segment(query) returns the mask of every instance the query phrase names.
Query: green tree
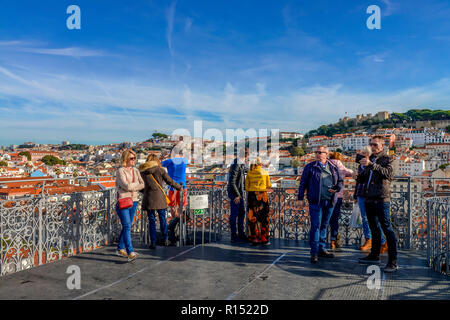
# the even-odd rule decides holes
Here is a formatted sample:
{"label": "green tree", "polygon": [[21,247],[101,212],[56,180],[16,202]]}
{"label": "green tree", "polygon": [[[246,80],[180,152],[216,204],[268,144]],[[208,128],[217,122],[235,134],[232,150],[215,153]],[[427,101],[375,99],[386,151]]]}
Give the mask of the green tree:
{"label": "green tree", "polygon": [[57,164],[64,165],[66,165],[66,162],[52,155],[46,155],[48,156],[44,156],[41,160],[44,164],[51,166],[53,166]]}
{"label": "green tree", "polygon": [[300,166],[300,162],[296,159],[294,159],[290,161],[290,163],[291,167],[296,168],[298,168]]}
{"label": "green tree", "polygon": [[292,147],[290,150],[290,154],[293,156],[298,156],[300,157],[304,155],[305,153],[305,152],[302,147]]}
{"label": "green tree", "polygon": [[26,156],[29,162],[30,160],[31,162],[31,154],[27,151],[23,151],[19,153],[19,155],[24,156]]}
{"label": "green tree", "polygon": [[58,149],[63,150],[85,150],[89,149],[89,146],[84,144],[72,144],[68,145],[62,146]]}
{"label": "green tree", "polygon": [[152,137],[156,139],[160,139],[161,138],[165,139],[168,138],[168,135],[161,133],[156,132],[152,134]]}

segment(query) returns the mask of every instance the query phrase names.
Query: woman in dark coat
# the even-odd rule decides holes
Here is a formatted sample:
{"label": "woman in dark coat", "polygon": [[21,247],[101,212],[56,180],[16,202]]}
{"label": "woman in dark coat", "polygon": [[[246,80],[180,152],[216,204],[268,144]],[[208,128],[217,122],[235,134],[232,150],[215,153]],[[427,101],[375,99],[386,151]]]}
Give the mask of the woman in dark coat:
{"label": "woman in dark coat", "polygon": [[173,181],[169,176],[166,170],[162,168],[159,160],[155,155],[151,155],[147,158],[147,162],[140,166],[139,170],[144,181],[145,185],[142,207],[143,210],[147,211],[149,222],[149,227],[151,242],[150,248],[155,249],[157,237],[156,228],[156,221],[155,216],[157,211],[158,212],[160,223],[160,227],[164,242],[166,246],[170,245],[170,241],[168,239],[168,234],[166,218],[166,210],[168,206],[165,192],[161,190],[164,182],[177,190],[181,190],[182,186]]}

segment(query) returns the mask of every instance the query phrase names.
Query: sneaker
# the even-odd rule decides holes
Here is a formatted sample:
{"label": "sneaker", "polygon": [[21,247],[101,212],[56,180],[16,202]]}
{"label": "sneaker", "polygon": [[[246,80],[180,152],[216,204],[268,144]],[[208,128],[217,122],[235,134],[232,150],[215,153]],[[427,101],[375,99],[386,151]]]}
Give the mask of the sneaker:
{"label": "sneaker", "polygon": [[378,263],[380,262],[380,260],[379,256],[373,256],[370,254],[367,256],[359,259],[359,263],[367,264]]}
{"label": "sneaker", "polygon": [[372,239],[366,239],[365,242],[360,248],[361,251],[367,251],[371,249],[372,247]]}
{"label": "sneaker", "polygon": [[261,245],[266,246],[270,246],[271,245],[270,241],[266,241],[268,242],[261,243]]}
{"label": "sneaker", "polygon": [[163,244],[167,247],[171,245],[170,239],[169,241],[168,239],[164,241],[166,242]]}
{"label": "sneaker", "polygon": [[131,252],[129,256],[128,254],[128,262],[134,261],[137,257],[137,254],[134,252],[132,252],[132,254]]}
{"label": "sneaker", "polygon": [[322,251],[320,251],[318,256],[324,258],[334,258],[334,254],[331,253],[326,250]]}
{"label": "sneaker", "polygon": [[385,243],[381,245],[380,251],[380,255],[386,253],[388,250],[388,246],[386,241]]}
{"label": "sneaker", "polygon": [[124,249],[120,250],[118,250],[116,251],[116,255],[122,257],[128,257],[128,255]]}
{"label": "sneaker", "polygon": [[316,264],[318,261],[318,256],[316,255],[312,255],[311,258],[311,262],[312,264]]}
{"label": "sneaker", "polygon": [[389,263],[385,266],[384,271],[384,272],[388,273],[392,273],[397,271],[398,269],[398,265],[396,261],[391,261],[393,262],[387,262]]}

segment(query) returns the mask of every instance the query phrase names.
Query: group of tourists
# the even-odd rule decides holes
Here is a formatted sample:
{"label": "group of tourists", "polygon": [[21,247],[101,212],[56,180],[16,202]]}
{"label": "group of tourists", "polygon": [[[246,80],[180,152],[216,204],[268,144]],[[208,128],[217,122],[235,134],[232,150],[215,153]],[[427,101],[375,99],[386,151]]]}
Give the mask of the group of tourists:
{"label": "group of tourists", "polygon": [[[334,258],[335,256],[331,251],[341,251],[342,242],[339,232],[339,221],[343,197],[343,179],[350,176],[357,180],[353,196],[355,204],[359,206],[365,240],[364,244],[359,248],[363,251],[370,251],[369,255],[358,260],[362,263],[375,263],[380,261],[380,255],[388,252],[388,262],[383,271],[388,272],[395,272],[398,268],[397,260],[396,237],[390,221],[390,183],[393,179],[392,159],[386,153],[384,138],[380,136],[376,136],[371,139],[370,144],[357,155],[356,160],[359,165],[357,173],[345,167],[342,163],[342,154],[335,152],[330,153],[327,146],[320,146],[315,152],[316,160],[306,165],[302,173],[298,194],[298,208],[305,208],[305,193],[308,202],[310,223],[309,239],[311,259],[311,263],[316,264],[320,258]],[[229,170],[228,193],[230,200],[230,225],[232,242],[249,242],[251,246],[262,245],[269,245],[269,218],[270,206],[267,191],[271,186],[268,172],[262,168],[261,160],[257,158],[250,166],[250,170],[246,169],[245,163],[248,158],[247,149],[245,155],[235,159]],[[328,227],[330,227],[330,245],[326,242]],[[244,228],[244,221],[247,220],[247,237]],[[247,205],[244,204],[244,193],[247,194]]]}
{"label": "group of tourists", "polygon": [[[136,153],[130,149],[123,152],[121,158],[121,167],[117,170],[116,179],[117,194],[118,200],[116,205],[116,209],[122,226],[122,230],[119,239],[116,255],[128,258],[130,262],[138,257],[133,248],[131,236],[131,229],[138,202],[138,193],[143,192],[142,206],[142,210],[147,213],[149,222],[150,248],[155,250],[157,242],[156,214],[158,214],[163,245],[170,246],[167,221],[167,207],[171,208],[171,217],[180,216],[177,210],[182,200],[184,205],[186,204],[184,196],[181,200],[180,192],[183,188],[186,189],[186,169],[188,161],[182,154],[182,150],[177,149],[173,153],[173,158],[163,160],[165,155],[160,158],[153,154],[149,155],[145,163],[139,166],[139,170],[135,167],[136,161]],[[162,186],[164,182],[171,187],[167,196]]]}
{"label": "group of tourists", "polygon": [[[301,209],[305,207],[305,194],[308,202],[310,223],[309,239],[311,259],[311,263],[317,263],[320,258],[334,258],[332,251],[339,251],[343,245],[339,232],[339,220],[343,197],[343,179],[350,176],[357,180],[353,197],[360,210],[365,242],[359,249],[371,252],[358,261],[371,264],[379,262],[381,254],[388,252],[388,263],[383,271],[392,273],[398,269],[396,237],[390,221],[390,183],[393,178],[392,160],[386,152],[383,137],[376,136],[371,139],[370,144],[357,155],[356,160],[359,164],[357,173],[345,167],[342,163],[342,156],[336,152],[330,153],[326,146],[319,147],[315,152],[315,160],[305,166],[300,181],[297,206]],[[186,192],[181,200],[180,190],[186,187],[186,169],[188,161],[183,155],[182,148],[175,147],[172,151],[172,158],[166,158],[163,154],[160,159],[155,155],[149,155],[146,162],[136,169],[136,153],[130,149],[122,153],[121,166],[117,171],[116,182],[118,199],[116,208],[122,227],[117,249],[117,255],[127,257],[129,261],[136,259],[137,255],[132,246],[131,229],[138,202],[138,193],[143,192],[142,210],[147,213],[149,220],[150,248],[155,249],[157,241],[156,216],[158,213],[163,245],[170,245],[166,215],[167,208],[171,207],[171,215],[176,221],[182,213],[177,211],[181,202],[183,208],[187,203]],[[249,156],[247,148],[244,154],[235,158],[229,169],[227,190],[230,201],[230,216],[231,242],[248,242],[252,246],[270,246],[270,207],[268,191],[271,187],[269,173],[265,170],[259,157],[252,161],[248,169],[246,165]],[[170,188],[168,197],[162,187],[163,183],[167,184]],[[330,245],[326,240],[329,225],[330,227]]]}

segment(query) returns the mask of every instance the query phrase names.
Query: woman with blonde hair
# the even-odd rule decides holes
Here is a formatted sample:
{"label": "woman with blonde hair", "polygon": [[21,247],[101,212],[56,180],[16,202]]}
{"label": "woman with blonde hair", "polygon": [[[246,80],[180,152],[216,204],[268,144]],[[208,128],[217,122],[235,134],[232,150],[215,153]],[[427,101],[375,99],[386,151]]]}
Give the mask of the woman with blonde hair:
{"label": "woman with blonde hair", "polygon": [[[336,193],[337,201],[333,209],[329,224],[330,226],[330,234],[331,232],[330,241],[331,239],[330,248],[332,250],[340,250],[342,246],[341,238],[339,232],[339,221],[343,199],[343,189]],[[353,177],[354,174],[353,170],[346,168],[341,161],[345,159],[340,152],[333,152],[329,154],[330,161],[337,167],[343,180],[346,177]]]}
{"label": "woman with blonde hair", "polygon": [[267,171],[262,169],[262,163],[260,158],[258,157],[251,167],[251,170],[249,171],[245,180],[245,189],[247,192],[248,222],[249,240],[252,246],[260,244],[265,245],[270,245],[269,238],[270,238],[269,227],[269,217],[270,207],[268,199],[267,189],[271,188],[271,184],[269,175]]}
{"label": "woman with blonde hair", "polygon": [[144,194],[142,208],[147,212],[149,220],[149,230],[151,242],[150,246],[151,250],[156,248],[157,235],[156,226],[156,211],[158,213],[160,224],[160,229],[163,239],[164,245],[169,247],[170,243],[168,236],[168,231],[166,219],[166,212],[168,205],[168,199],[162,186],[163,182],[176,189],[181,190],[182,186],[173,180],[162,166],[160,161],[156,155],[152,154],[148,156],[146,163],[140,166],[139,170],[145,184]]}
{"label": "woman with blonde hair", "polygon": [[123,152],[121,158],[121,167],[117,170],[116,177],[116,184],[118,200],[117,199],[116,210],[122,225],[122,230],[119,239],[118,247],[116,252],[118,256],[128,257],[128,261],[131,261],[137,258],[137,254],[135,253],[132,245],[131,230],[138,203],[138,192],[144,188],[144,182],[139,172],[135,167],[136,159],[136,154],[133,150],[129,149]]}

